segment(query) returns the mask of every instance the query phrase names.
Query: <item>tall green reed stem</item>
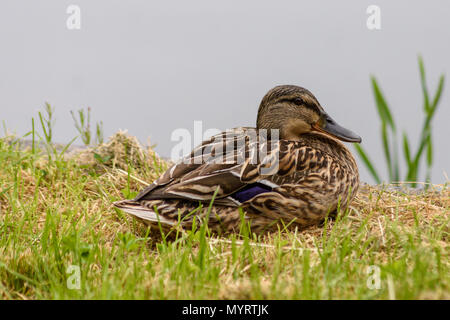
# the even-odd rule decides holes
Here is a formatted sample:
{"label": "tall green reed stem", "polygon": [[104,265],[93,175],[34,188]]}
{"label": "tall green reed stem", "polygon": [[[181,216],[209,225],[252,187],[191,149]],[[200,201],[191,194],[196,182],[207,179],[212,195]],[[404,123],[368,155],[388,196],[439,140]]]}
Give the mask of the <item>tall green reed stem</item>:
{"label": "tall green reed stem", "polygon": [[[435,113],[442,94],[445,78],[443,74],[440,76],[438,87],[432,99],[430,99],[430,94],[427,87],[423,59],[419,55],[418,60],[421,84],[423,95],[423,106],[424,120],[417,150],[414,154],[411,152],[410,141],[406,132],[402,132],[403,153],[407,171],[406,169],[405,181],[410,183],[414,188],[418,181],[421,159],[425,158],[426,170],[425,180],[429,182],[431,178],[431,173],[433,161],[432,119]],[[397,127],[387,102],[375,77],[371,76],[371,81],[376,105],[379,117],[381,121],[381,138],[383,146],[383,150],[388,172],[388,182],[400,182],[400,169],[398,153],[398,148]],[[381,183],[380,175],[364,148],[360,145],[355,145],[356,150],[362,161],[376,182]]]}

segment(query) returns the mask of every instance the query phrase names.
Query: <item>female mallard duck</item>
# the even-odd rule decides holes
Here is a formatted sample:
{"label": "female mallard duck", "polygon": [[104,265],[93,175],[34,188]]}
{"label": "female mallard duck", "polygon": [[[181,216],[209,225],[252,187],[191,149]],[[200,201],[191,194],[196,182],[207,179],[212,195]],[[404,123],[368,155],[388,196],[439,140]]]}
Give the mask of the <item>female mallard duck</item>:
{"label": "female mallard duck", "polygon": [[[351,153],[339,140],[350,142],[362,142],[359,136],[337,124],[324,110],[311,92],[298,86],[284,85],[273,88],[263,98],[258,111],[256,128],[237,128],[221,133],[204,142],[183,159],[169,169],[158,179],[139,193],[135,199],[116,202],[115,206],[153,226],[170,228],[179,224],[190,229],[195,218],[199,224],[207,220],[211,230],[219,233],[238,231],[241,224],[240,207],[245,213],[245,219],[250,222],[252,232],[259,233],[278,229],[278,223],[301,228],[320,223],[329,214],[335,214],[339,206],[344,209],[355,195],[359,185],[359,175],[356,163]],[[213,199],[209,215],[207,209]]]}

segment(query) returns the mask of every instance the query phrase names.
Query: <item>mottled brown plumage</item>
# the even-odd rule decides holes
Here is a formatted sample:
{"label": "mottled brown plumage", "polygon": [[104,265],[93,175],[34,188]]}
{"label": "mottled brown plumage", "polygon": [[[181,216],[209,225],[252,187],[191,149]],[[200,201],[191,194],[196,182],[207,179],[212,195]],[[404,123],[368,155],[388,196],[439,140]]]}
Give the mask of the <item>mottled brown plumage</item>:
{"label": "mottled brown plumage", "polygon": [[[210,229],[218,233],[237,232],[241,224],[240,207],[245,213],[245,219],[249,221],[253,232],[259,233],[274,230],[285,225],[302,228],[319,223],[329,214],[334,214],[339,206],[346,207],[356,194],[359,183],[358,169],[352,154],[338,139],[353,142],[360,142],[360,138],[350,131],[339,126],[327,115],[315,97],[306,89],[295,86],[278,86],[269,91],[263,99],[258,111],[257,128],[237,128],[221,133],[204,142],[183,159],[169,169],[158,179],[142,191],[135,199],[116,202],[115,206],[156,227],[158,223],[166,229],[179,225],[190,229],[195,218],[199,224],[207,219]],[[208,207],[214,197],[208,219]]]}

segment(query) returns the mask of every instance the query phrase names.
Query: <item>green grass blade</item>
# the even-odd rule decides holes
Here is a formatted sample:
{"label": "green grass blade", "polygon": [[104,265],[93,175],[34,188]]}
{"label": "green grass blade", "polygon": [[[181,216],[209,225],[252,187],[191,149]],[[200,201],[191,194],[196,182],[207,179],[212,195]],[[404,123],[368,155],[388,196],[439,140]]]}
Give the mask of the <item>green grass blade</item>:
{"label": "green grass blade", "polygon": [[392,116],[385,98],[384,97],[374,76],[371,77],[373,91],[375,98],[377,109],[380,117],[382,121],[388,123],[394,131],[396,130],[394,122]]}
{"label": "green grass blade", "polygon": [[[431,121],[434,115],[441,97],[444,85],[445,78],[444,75],[441,75],[436,93],[434,97],[431,105],[429,105],[429,101],[425,101],[426,105],[428,102],[428,107],[424,108],[425,110],[425,119],[422,130],[418,149],[413,159],[410,163],[408,170],[407,176],[407,180],[412,181],[417,181],[419,165],[421,159],[424,152],[426,148],[426,161],[428,169],[430,169],[432,164],[432,153],[433,151],[431,135]],[[428,100],[428,91],[426,90],[425,75],[425,71],[422,59],[423,58],[419,57],[419,67],[421,76],[421,80],[422,88],[424,92],[424,97],[426,96]]]}
{"label": "green grass blade", "polygon": [[388,136],[386,123],[382,122],[382,138],[383,148],[389,175],[389,180],[392,181],[394,180],[392,164],[392,160],[390,151],[389,140]]}
{"label": "green grass blade", "polygon": [[35,141],[35,129],[34,118],[32,118],[32,154],[34,155],[36,154]]}
{"label": "green grass blade", "polygon": [[395,133],[393,133],[393,163],[394,177],[394,181],[400,181],[400,168],[399,161],[398,148],[398,144],[397,137]]}
{"label": "green grass blade", "polygon": [[48,139],[50,138],[48,133],[47,132],[46,127],[44,123],[43,117],[41,113],[42,112],[38,112],[39,117],[41,125],[44,135],[45,139],[48,142],[52,142]]}
{"label": "green grass blade", "polygon": [[364,150],[360,144],[354,144],[354,146],[358,154],[376,182],[378,184],[382,183],[381,182],[381,179],[380,179],[376,169],[370,160],[367,154]]}
{"label": "green grass blade", "polygon": [[445,80],[445,79],[444,75],[441,75],[439,81],[438,88],[434,97],[431,107],[433,112],[434,112],[439,102],[442,93]]}
{"label": "green grass blade", "polygon": [[427,138],[427,154],[426,161],[428,168],[431,168],[433,161],[433,147],[432,142],[431,133],[430,133]]}
{"label": "green grass blade", "polygon": [[422,90],[424,98],[424,110],[428,113],[430,109],[429,96],[426,84],[425,70],[423,60],[421,56],[419,55],[418,59],[420,75],[421,83]]}
{"label": "green grass blade", "polygon": [[75,137],[67,144],[66,145],[62,150],[60,153],[60,157],[61,155],[62,157],[67,150],[73,143],[78,137],[77,135],[76,137]]}
{"label": "green grass blade", "polygon": [[403,149],[405,158],[408,166],[410,166],[411,162],[411,156],[409,144],[408,138],[405,132],[403,132]]}

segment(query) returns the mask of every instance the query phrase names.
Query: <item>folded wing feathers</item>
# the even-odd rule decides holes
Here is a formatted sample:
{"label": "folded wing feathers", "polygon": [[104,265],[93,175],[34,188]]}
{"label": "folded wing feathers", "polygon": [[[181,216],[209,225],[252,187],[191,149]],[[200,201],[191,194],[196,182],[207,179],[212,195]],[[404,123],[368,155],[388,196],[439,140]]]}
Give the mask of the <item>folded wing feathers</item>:
{"label": "folded wing feathers", "polygon": [[172,226],[176,224],[176,221],[170,220],[158,214],[146,207],[142,206],[137,202],[128,200],[119,201],[114,203],[114,206],[122,210],[127,213],[147,221],[156,222],[157,224],[158,220],[161,224],[171,225]]}
{"label": "folded wing feathers", "polygon": [[[290,152],[293,146],[289,143],[282,143],[282,150],[280,141],[270,143],[266,140],[251,140],[247,135],[248,130],[244,128],[236,128],[231,135],[227,132],[216,135],[193,150],[190,155],[186,157],[164,173],[161,177],[139,195],[134,201],[142,200],[178,198],[196,200],[210,200],[219,187],[216,199],[225,198],[242,188],[247,184],[261,181],[272,188],[279,186],[266,179],[272,175],[282,173],[287,174],[296,169],[298,152]],[[203,162],[195,163],[201,156]],[[230,145],[235,147],[229,150]],[[218,164],[218,160],[223,161]]]}

